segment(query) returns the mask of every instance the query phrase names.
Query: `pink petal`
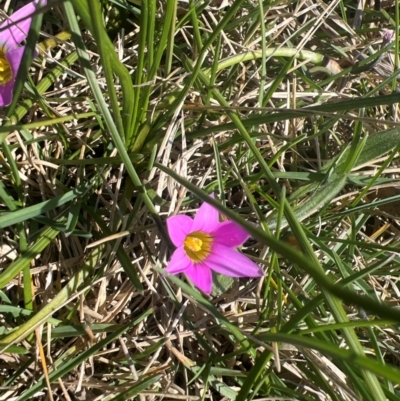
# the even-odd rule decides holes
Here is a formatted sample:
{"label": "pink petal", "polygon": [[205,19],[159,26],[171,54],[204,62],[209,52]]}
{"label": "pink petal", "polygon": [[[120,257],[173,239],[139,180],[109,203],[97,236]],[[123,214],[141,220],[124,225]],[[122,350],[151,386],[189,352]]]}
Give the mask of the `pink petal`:
{"label": "pink petal", "polygon": [[186,236],[190,233],[193,223],[193,219],[187,216],[183,215],[178,215],[176,216],[172,216],[167,219],[167,226],[169,235],[174,245],[178,247],[182,245],[184,241]]}
{"label": "pink petal", "polygon": [[[198,210],[194,220],[191,232],[197,231],[201,231],[206,233],[210,233],[216,229],[219,223],[219,212],[212,206],[205,202],[204,202]],[[214,197],[213,193],[210,197]]]}
{"label": "pink petal", "polygon": [[184,251],[183,246],[181,246],[175,250],[167,267],[166,266],[166,271],[171,274],[177,274],[185,271],[189,269],[193,266],[193,262],[187,257]]}
{"label": "pink petal", "polygon": [[0,107],[7,106],[12,102],[13,94],[13,89],[15,84],[15,80],[19,67],[21,63],[25,48],[26,47],[21,47],[10,51],[6,53],[6,57],[10,65],[12,72],[12,77],[10,81],[4,85],[0,85]]}
{"label": "pink petal", "polygon": [[4,85],[0,85],[0,107],[8,106],[12,102],[13,94],[13,90],[15,82],[15,78],[17,74],[19,67],[21,63],[25,48],[26,47],[22,47],[9,51],[5,54],[8,61],[10,65],[12,72],[12,77],[10,81]]}
{"label": "pink petal", "polygon": [[[37,0],[29,3],[25,6],[21,8],[14,13],[4,21],[0,24],[0,28],[1,44],[5,46],[7,50],[15,49],[27,37],[31,23],[32,17],[31,17],[34,12],[43,6],[48,2],[45,0]],[[16,25],[12,23],[17,22]]]}
{"label": "pink petal", "polygon": [[381,33],[383,38],[382,45],[380,46],[384,47],[388,45],[392,40],[394,36],[394,31],[392,30],[387,29],[383,29]]}
{"label": "pink petal", "polygon": [[216,242],[225,245],[229,247],[237,247],[243,244],[251,235],[239,225],[232,221],[228,221],[220,223],[216,229],[212,234],[214,237]]}
{"label": "pink petal", "polygon": [[13,77],[11,81],[4,85],[0,85],[0,107],[2,107],[10,105],[12,101],[13,97],[13,90],[15,82]]}
{"label": "pink petal", "polygon": [[184,272],[187,277],[202,291],[208,294],[211,293],[212,287],[212,275],[211,271],[209,267],[203,264],[194,264]]}
{"label": "pink petal", "polygon": [[6,58],[10,64],[12,70],[13,78],[15,79],[21,63],[25,49],[25,47],[23,46],[9,51],[5,54]]}
{"label": "pink petal", "polygon": [[[4,85],[0,85],[0,107],[8,106],[12,102],[13,96],[13,91],[15,83],[15,78],[16,78],[24,53],[26,47],[22,46],[12,50],[8,51],[5,55],[7,59],[10,64],[12,72],[12,77],[10,81]],[[34,57],[37,57],[37,52],[35,50]]]}
{"label": "pink petal", "polygon": [[231,248],[217,242],[213,244],[212,254],[206,259],[205,263],[213,270],[220,274],[232,277],[260,277],[264,275],[263,271],[259,266],[244,255],[237,251]]}

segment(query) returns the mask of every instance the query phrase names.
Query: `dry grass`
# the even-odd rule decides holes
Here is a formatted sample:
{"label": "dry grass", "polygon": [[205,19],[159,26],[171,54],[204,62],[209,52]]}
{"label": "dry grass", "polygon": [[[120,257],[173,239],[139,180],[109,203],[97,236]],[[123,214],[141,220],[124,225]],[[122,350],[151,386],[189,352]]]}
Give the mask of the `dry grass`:
{"label": "dry grass", "polygon": [[[261,280],[234,280],[232,285],[209,297],[182,283],[163,276],[157,268],[166,266],[172,251],[140,194],[147,192],[161,221],[177,213],[194,214],[200,203],[194,193],[154,165],[154,161],[168,167],[206,193],[215,192],[226,207],[267,230],[277,196],[257,159],[227,112],[235,110],[294,208],[312,203],[321,187],[328,191],[331,177],[345,172],[349,178],[337,196],[317,204],[311,215],[299,215],[311,248],[327,276],[336,281],[348,280],[350,290],[398,308],[398,190],[392,187],[398,178],[398,150],[393,138],[361,152],[361,140],[398,125],[398,104],[381,101],[364,110],[358,104],[392,73],[391,59],[386,56],[375,69],[356,76],[347,75],[339,79],[310,71],[313,66],[305,60],[268,57],[264,66],[260,58],[233,65],[214,75],[220,60],[253,50],[288,47],[318,52],[337,60],[354,59],[368,47],[379,48],[381,28],[390,26],[382,14],[364,9],[364,19],[358,19],[345,2],[306,2],[263,4],[263,17],[256,2],[244,2],[206,53],[203,70],[211,68],[209,88],[197,78],[180,103],[176,101],[192,74],[187,61],[196,62],[204,44],[229,10],[226,3],[177,3],[173,50],[166,49],[154,79],[143,73],[142,82],[136,83],[141,54],[140,31],[143,22],[137,12],[131,12],[123,25],[114,15],[115,5],[106,3],[105,27],[118,26],[113,41],[119,59],[133,77],[135,93],[143,96],[150,87],[145,119],[134,136],[148,123],[149,134],[140,148],[128,153],[144,187],[133,186],[83,68],[75,61],[40,96],[23,92],[17,129],[9,125],[4,113],[2,125],[10,130],[2,146],[0,171],[3,188],[19,212],[86,185],[80,197],[14,224],[2,226],[0,280],[22,259],[26,263],[1,289],[3,323],[0,360],[0,400],[159,400],[247,399],[270,400],[365,400],[400,399],[398,374],[399,325],[344,300],[342,321],[327,299],[327,291],[312,270],[306,272],[287,255],[276,254],[273,241],[251,240],[241,250],[263,267],[267,275]],[[75,50],[75,43],[69,39],[46,51],[32,66],[31,77],[37,84]],[[94,33],[82,22],[81,33],[90,57],[90,64],[106,102],[110,99]],[[52,37],[69,26],[61,3],[54,4],[44,17],[43,38]],[[355,101],[351,110],[341,108],[279,118],[279,111],[351,100]],[[269,236],[307,256],[304,246],[293,227]],[[59,231],[37,255],[28,254],[47,226]],[[154,34],[160,41],[166,4],[157,2]],[[348,145],[363,155],[362,163],[337,156]],[[392,203],[369,209],[355,209],[376,199],[392,199]],[[371,367],[349,338],[357,339],[359,346],[381,370]],[[122,103],[123,87],[116,77],[114,90]],[[133,283],[127,268],[134,271],[144,290]],[[34,104],[23,113],[24,98],[34,98]],[[229,108],[217,101],[214,90],[220,91]],[[370,184],[369,198],[355,199]],[[299,338],[315,340],[315,348],[299,342]],[[382,95],[391,92],[390,83],[378,90]],[[12,330],[23,327],[23,333],[14,339]],[[289,336],[280,340],[267,337],[276,333]],[[11,211],[2,195],[2,212]],[[341,14],[340,6],[347,7],[347,23]],[[143,13],[143,6],[127,3]],[[189,14],[190,6],[200,12]],[[369,386],[381,386],[374,393]],[[347,350],[346,356],[335,352]]]}

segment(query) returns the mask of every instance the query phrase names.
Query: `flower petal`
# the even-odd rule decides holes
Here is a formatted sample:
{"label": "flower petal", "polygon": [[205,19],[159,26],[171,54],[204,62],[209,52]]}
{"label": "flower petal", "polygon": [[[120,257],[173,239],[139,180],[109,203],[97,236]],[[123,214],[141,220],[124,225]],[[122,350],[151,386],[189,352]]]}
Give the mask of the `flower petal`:
{"label": "flower petal", "polygon": [[217,242],[213,244],[212,254],[206,259],[205,263],[213,270],[218,273],[232,277],[260,277],[264,275],[263,271],[259,266],[244,255],[237,251],[231,248]]}
{"label": "flower petal", "polygon": [[184,251],[183,246],[181,246],[175,250],[167,267],[166,266],[166,271],[171,274],[178,274],[185,271],[189,269],[193,266],[193,262],[187,257]]}
{"label": "flower petal", "polygon": [[[205,202],[200,206],[197,212],[196,216],[195,216],[191,232],[197,231],[201,231],[206,233],[210,233],[216,229],[219,223],[219,213],[217,209]],[[210,196],[214,198],[213,194]]]}
{"label": "flower petal", "polygon": [[0,107],[2,107],[10,105],[12,101],[13,97],[13,91],[15,82],[13,78],[11,81],[6,84],[2,85],[0,85]]}
{"label": "flower petal", "polygon": [[[5,46],[7,50],[16,49],[20,43],[25,40],[28,34],[32,19],[32,14],[47,3],[47,0],[37,0],[28,3],[27,5],[21,8],[14,13],[4,21],[0,24],[1,38],[1,44]],[[17,22],[16,24],[13,22]]]}
{"label": "flower petal", "polygon": [[214,237],[215,242],[225,245],[229,247],[237,247],[243,244],[251,235],[239,225],[232,221],[228,221],[220,223],[216,229],[212,234]]}
{"label": "flower petal", "polygon": [[187,216],[183,215],[175,215],[177,216],[172,216],[167,219],[167,226],[169,235],[174,245],[178,247],[182,245],[184,241],[186,236],[190,233],[193,223],[193,219]]}
{"label": "flower petal", "polygon": [[12,77],[10,81],[3,85],[0,85],[0,107],[8,106],[12,102],[13,94],[13,90],[15,82],[15,78],[17,74],[19,67],[21,63],[25,48],[26,47],[20,47],[10,51],[6,53],[6,58],[10,65],[12,73]]}
{"label": "flower petal", "polygon": [[15,80],[15,78],[18,72],[23,56],[25,50],[25,46],[23,46],[12,50],[8,51],[5,55],[11,67],[13,79]]}
{"label": "flower petal", "polygon": [[194,264],[188,269],[184,272],[187,277],[202,291],[208,294],[211,293],[212,287],[212,274],[210,269],[208,266],[198,263],[200,264]]}

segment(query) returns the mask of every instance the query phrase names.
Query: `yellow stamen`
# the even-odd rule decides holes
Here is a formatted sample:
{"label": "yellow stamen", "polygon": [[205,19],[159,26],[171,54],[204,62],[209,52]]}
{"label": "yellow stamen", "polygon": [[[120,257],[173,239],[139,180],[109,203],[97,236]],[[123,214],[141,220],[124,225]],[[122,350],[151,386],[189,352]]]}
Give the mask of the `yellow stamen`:
{"label": "yellow stamen", "polygon": [[12,78],[12,72],[10,64],[6,58],[4,49],[0,47],[0,85],[4,85],[8,83]]}
{"label": "yellow stamen", "polygon": [[198,231],[200,232],[194,232],[187,235],[184,242],[184,250],[187,256],[195,263],[203,262],[206,258],[210,255],[213,242],[213,238],[211,235]]}

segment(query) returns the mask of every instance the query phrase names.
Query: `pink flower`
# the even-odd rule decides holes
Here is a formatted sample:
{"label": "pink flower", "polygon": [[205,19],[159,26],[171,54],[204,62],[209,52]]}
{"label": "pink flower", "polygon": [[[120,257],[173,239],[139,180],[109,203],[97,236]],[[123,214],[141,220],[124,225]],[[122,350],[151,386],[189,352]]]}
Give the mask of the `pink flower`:
{"label": "pink flower", "polygon": [[22,60],[25,48],[24,46],[19,46],[26,38],[28,34],[32,19],[32,15],[37,9],[46,4],[47,0],[35,0],[20,9],[0,24],[0,107],[6,106],[11,103],[13,95],[13,90],[17,73]]}
{"label": "pink flower", "polygon": [[259,277],[264,275],[260,267],[235,249],[246,241],[250,236],[244,229],[232,221],[220,222],[218,210],[204,202],[199,209],[194,219],[184,215],[173,216],[167,219],[167,226],[170,237],[173,243],[177,248],[173,254],[171,260],[166,269],[168,273],[173,274],[184,273],[198,288],[206,293],[210,293],[212,289],[212,270],[220,274],[235,277]]}
{"label": "pink flower", "polygon": [[382,37],[383,39],[382,44],[382,48],[386,46],[390,43],[391,43],[395,34],[394,30],[384,29],[381,32]]}

